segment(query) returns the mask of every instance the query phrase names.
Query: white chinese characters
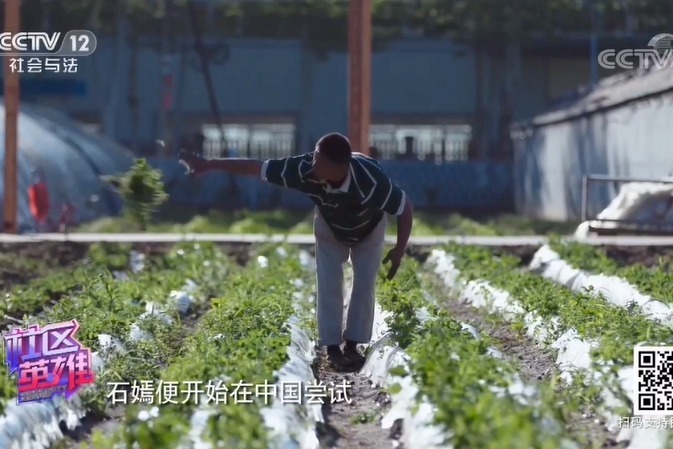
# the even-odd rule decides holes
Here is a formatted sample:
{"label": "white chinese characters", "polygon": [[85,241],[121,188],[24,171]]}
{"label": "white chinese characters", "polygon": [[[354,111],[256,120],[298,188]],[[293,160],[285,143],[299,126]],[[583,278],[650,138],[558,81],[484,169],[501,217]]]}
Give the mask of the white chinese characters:
{"label": "white chinese characters", "polygon": [[44,58],[36,57],[15,57],[9,59],[10,70],[14,73],[77,73],[78,69],[78,60],[75,58],[68,58],[48,57]]}
{"label": "white chinese characters", "polygon": [[313,404],[322,405],[327,399],[331,403],[344,402],[351,403],[347,392],[351,385],[345,381],[340,384],[316,382],[307,384],[300,382],[283,382],[276,384],[266,382],[258,384],[240,381],[227,384],[220,380],[212,380],[208,382],[198,381],[163,381],[142,380],[130,382],[108,382],[109,393],[107,397],[113,405],[135,403],[150,405],[181,404],[193,403],[198,405],[202,402],[220,404],[252,404],[256,398],[268,406],[274,397],[284,404]]}

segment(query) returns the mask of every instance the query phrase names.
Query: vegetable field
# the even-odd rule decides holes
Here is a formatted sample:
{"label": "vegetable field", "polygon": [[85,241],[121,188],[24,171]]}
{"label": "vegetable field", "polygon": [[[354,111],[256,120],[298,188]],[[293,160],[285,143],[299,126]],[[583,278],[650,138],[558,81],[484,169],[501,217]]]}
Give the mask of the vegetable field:
{"label": "vegetable field", "polygon": [[[211,243],[146,244],[60,243],[4,244],[0,255],[3,330],[78,320],[77,341],[91,350],[96,379],[68,400],[60,395],[46,401],[17,404],[18,380],[5,364],[0,369],[0,448],[170,449],[174,448],[307,449],[319,448],[592,449],[604,448],[673,449],[673,417],[641,408],[634,417],[633,392],[638,373],[633,366],[635,346],[673,346],[672,248],[606,248],[556,242],[540,247],[493,247],[452,244],[430,248],[413,248],[393,282],[380,278],[373,340],[366,349],[367,361],[359,372],[335,372],[327,363],[322,348],[315,348],[315,275],[312,249],[287,245],[218,245]],[[672,403],[662,395],[655,399]]]}

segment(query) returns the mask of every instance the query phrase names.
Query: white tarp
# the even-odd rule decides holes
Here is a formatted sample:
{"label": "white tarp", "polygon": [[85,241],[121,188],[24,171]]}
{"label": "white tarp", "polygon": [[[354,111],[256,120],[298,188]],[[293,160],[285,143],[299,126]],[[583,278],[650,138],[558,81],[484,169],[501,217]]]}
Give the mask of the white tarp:
{"label": "white tarp", "polygon": [[[653,223],[668,223],[673,224],[673,184],[630,182],[622,185],[618,194],[611,202],[596,218],[600,219],[645,221]],[[589,227],[605,229],[614,229],[621,224],[614,222],[603,222],[596,220],[583,222],[579,225],[575,233],[575,237],[584,238],[589,234]]]}

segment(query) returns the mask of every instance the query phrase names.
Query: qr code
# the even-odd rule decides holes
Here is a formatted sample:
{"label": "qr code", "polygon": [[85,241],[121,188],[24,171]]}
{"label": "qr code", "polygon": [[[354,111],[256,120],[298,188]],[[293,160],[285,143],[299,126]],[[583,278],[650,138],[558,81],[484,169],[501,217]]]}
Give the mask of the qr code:
{"label": "qr code", "polygon": [[640,346],[634,348],[634,365],[635,379],[633,403],[634,415],[673,415],[673,347],[667,346]]}

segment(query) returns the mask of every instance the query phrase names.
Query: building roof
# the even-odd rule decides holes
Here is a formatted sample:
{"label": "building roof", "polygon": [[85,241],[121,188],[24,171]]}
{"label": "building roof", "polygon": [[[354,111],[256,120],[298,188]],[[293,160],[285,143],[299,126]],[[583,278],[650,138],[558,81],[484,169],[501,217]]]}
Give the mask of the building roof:
{"label": "building roof", "polygon": [[544,126],[590,115],[605,110],[614,108],[641,99],[658,96],[662,94],[673,90],[673,68],[669,67],[661,68],[652,67],[647,70],[637,70],[621,73],[617,75],[602,79],[596,87],[592,90],[585,87],[580,88],[564,102],[552,110],[539,115],[530,120],[515,123],[511,128],[515,131],[527,128]]}

